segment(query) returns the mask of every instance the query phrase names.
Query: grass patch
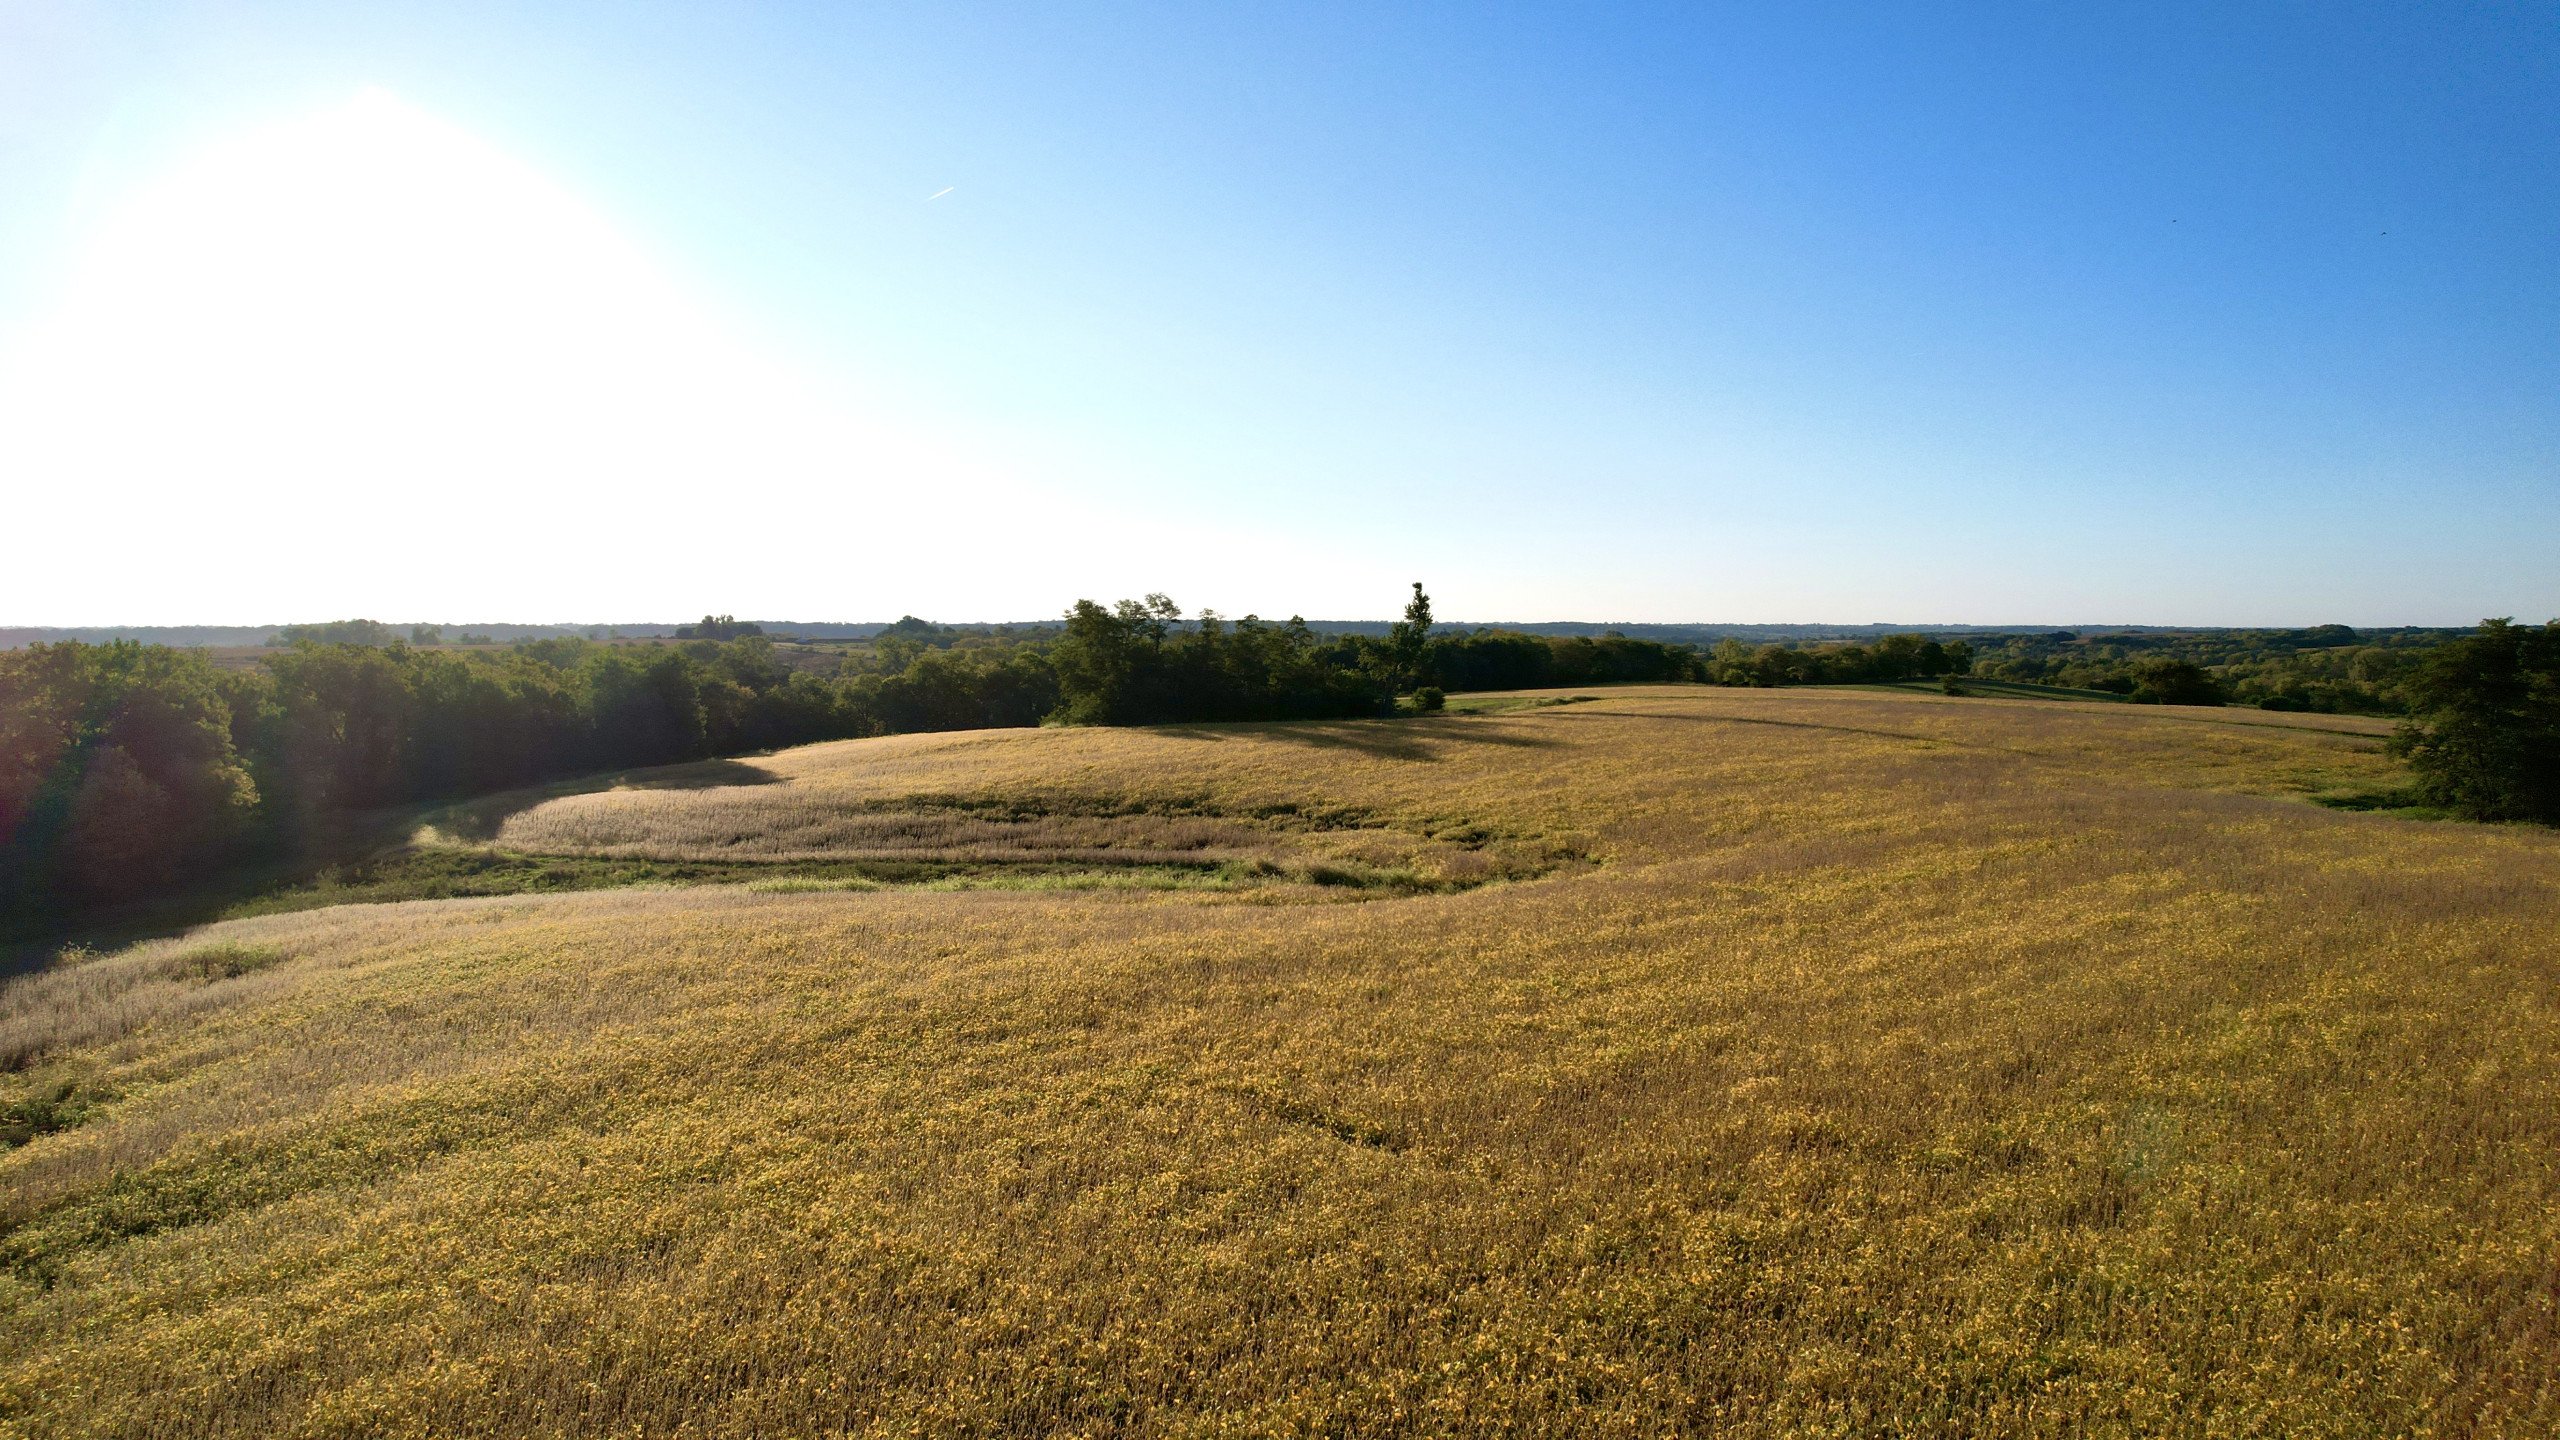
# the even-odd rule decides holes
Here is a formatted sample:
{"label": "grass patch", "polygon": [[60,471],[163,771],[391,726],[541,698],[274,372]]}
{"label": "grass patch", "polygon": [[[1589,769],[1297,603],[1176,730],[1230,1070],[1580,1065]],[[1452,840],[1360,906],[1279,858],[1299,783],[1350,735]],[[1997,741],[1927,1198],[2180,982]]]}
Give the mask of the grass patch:
{"label": "grass patch", "polygon": [[1380,890],[1407,893],[1466,887],[1429,880],[1407,868],[1373,866],[1351,861],[1312,862],[1292,870],[1292,874],[1308,883],[1324,888],[1359,890]]}
{"label": "grass patch", "polygon": [[1223,1084],[1213,1088],[1277,1120],[1313,1129],[1347,1145],[1396,1152],[1404,1151],[1411,1142],[1400,1130],[1361,1117],[1299,1099],[1264,1086],[1249,1084]]}
{"label": "grass patch", "polygon": [[290,957],[274,947],[222,942],[192,946],[149,943],[106,956],[76,947],[64,950],[53,967],[0,984],[0,1071],[21,1071],[45,1058],[124,1037],[157,1023],[202,1013],[282,982],[269,974]]}
{"label": "grass patch", "polygon": [[1231,863],[1212,866],[1143,865],[1120,867],[975,866],[949,868],[949,872],[896,885],[862,876],[831,878],[796,876],[748,881],[748,891],[765,894],[834,893],[908,889],[942,892],[981,890],[1056,892],[1089,891],[1197,891],[1230,890],[1269,881],[1280,874],[1266,867]]}
{"label": "grass patch", "polygon": [[1225,864],[1213,867],[1143,866],[1109,869],[1065,869],[1028,873],[1018,870],[996,869],[954,874],[919,887],[937,891],[983,890],[1054,891],[1186,891],[1231,890],[1269,881],[1271,871],[1250,865]]}
{"label": "grass patch", "polygon": [[228,942],[223,942],[188,949],[153,962],[151,972],[165,979],[202,982],[237,978],[271,968],[287,958],[275,948]]}
{"label": "grass patch", "polygon": [[[1454,890],[1549,869],[1552,861],[1482,856],[1499,837],[1490,826],[1451,815],[1418,822],[1365,805],[1317,797],[1239,798],[1188,788],[1149,792],[1029,787],[984,791],[935,789],[883,796],[810,798],[778,785],[756,793],[781,805],[708,823],[684,822],[713,840],[730,833],[723,825],[797,824],[810,815],[822,829],[804,841],[816,853],[768,854],[752,846],[702,844],[699,856],[652,830],[648,819],[601,832],[614,842],[665,844],[674,854],[630,855],[562,848],[452,843],[440,829],[416,830],[411,843],[235,900],[218,913],[221,919],[243,919],[343,905],[657,887],[739,886],[764,895],[884,890],[1209,891],[1295,886],[1385,895]],[[1442,858],[1422,864],[1359,843],[1362,835],[1408,835]],[[1350,840],[1351,856],[1301,854],[1303,841],[1320,837]],[[1522,704],[1562,704],[1596,697],[1521,697]],[[671,795],[656,802],[683,816],[686,797]],[[208,966],[252,962],[208,957]]]}
{"label": "grass patch", "polygon": [[2439,820],[2456,818],[2447,810],[2430,802],[2415,784],[2341,787],[2314,793],[2307,797],[2312,803],[2334,810],[2388,814],[2406,818]]}
{"label": "grass patch", "polygon": [[850,813],[885,815],[949,814],[1002,823],[1024,824],[1047,820],[1192,819],[1253,821],[1284,829],[1325,831],[1387,828],[1390,822],[1368,809],[1344,804],[1291,800],[1249,804],[1230,804],[1205,794],[1133,795],[1057,792],[972,794],[929,792],[859,802],[843,807]]}
{"label": "grass patch", "polygon": [[1459,695],[1449,697],[1441,713],[1481,715],[1498,714],[1595,702],[1604,697],[1585,694],[1567,696],[1494,694],[1477,696]]}
{"label": "grass patch", "polygon": [[[331,906],[470,897],[562,893],[651,886],[740,886],[760,894],[850,893],[890,889],[1074,891],[1210,891],[1297,884],[1333,889],[1401,893],[1468,888],[1480,879],[1428,879],[1407,868],[1349,862],[1275,863],[1266,860],[1135,864],[903,861],[671,861],[543,855],[430,846],[394,854],[231,906],[224,919],[291,913]],[[248,947],[217,945],[156,962],[171,974],[214,978],[251,973],[283,958]],[[1333,807],[1308,807],[1301,818],[1310,829],[1349,828]]]}
{"label": "grass patch", "polygon": [[78,1127],[114,1098],[74,1079],[64,1079],[40,1087],[15,1098],[0,1101],[0,1150],[15,1149],[43,1136]]}
{"label": "grass patch", "polygon": [[911,862],[665,861],[644,859],[527,854],[498,850],[430,845],[393,852],[358,865],[326,870],[317,878],[233,904],[221,918],[230,919],[288,913],[346,904],[377,904],[416,900],[577,892],[649,886],[751,884],[760,889],[853,890],[936,880],[960,867]]}
{"label": "grass patch", "polygon": [[793,876],[749,881],[746,887],[750,892],[769,894],[833,893],[872,891],[886,888],[880,881],[858,876],[831,878]]}

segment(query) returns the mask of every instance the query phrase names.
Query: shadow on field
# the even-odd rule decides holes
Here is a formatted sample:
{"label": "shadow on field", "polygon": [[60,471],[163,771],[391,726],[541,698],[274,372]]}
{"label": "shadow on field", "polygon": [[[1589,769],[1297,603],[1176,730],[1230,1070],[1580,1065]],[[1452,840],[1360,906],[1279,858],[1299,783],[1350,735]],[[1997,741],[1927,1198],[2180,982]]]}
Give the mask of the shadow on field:
{"label": "shadow on field", "polygon": [[457,802],[435,802],[339,817],[329,829],[308,836],[300,853],[255,861],[219,875],[119,905],[66,917],[37,919],[0,933],[0,980],[45,966],[68,945],[109,950],[175,934],[222,917],[247,901],[403,851],[422,824],[459,840],[490,841],[508,817],[555,798],[618,789],[690,790],[780,783],[780,775],[737,759],[716,759],[573,778]]}
{"label": "shadow on field", "polygon": [[493,840],[508,818],[554,799],[620,789],[653,790],[699,790],[780,783],[781,777],[762,767],[735,759],[715,759],[688,763],[587,776],[447,804],[428,813],[423,822],[450,838],[476,842]]}
{"label": "shadow on field", "polygon": [[1762,717],[1623,711],[1594,715],[1571,715],[1565,718],[1579,720],[1596,718],[1667,721],[1686,723],[1752,725],[1838,733],[1848,733],[1907,741],[1930,746],[1946,746],[1960,743],[1946,737],[1900,732],[1864,727]]}
{"label": "shadow on field", "polygon": [[1378,758],[1430,762],[1443,758],[1442,751],[1451,743],[1517,748],[1547,748],[1559,743],[1552,739],[1490,730],[1462,717],[1423,717],[1390,721],[1302,722],[1224,726],[1159,726],[1159,732],[1187,739],[1222,741],[1246,735],[1324,750],[1346,750]]}

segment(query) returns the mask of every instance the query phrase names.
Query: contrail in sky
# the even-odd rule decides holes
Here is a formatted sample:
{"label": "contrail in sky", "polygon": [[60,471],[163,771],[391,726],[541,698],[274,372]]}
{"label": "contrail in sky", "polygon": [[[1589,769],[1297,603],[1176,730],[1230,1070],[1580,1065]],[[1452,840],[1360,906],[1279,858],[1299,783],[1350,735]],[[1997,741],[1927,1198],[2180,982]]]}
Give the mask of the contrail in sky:
{"label": "contrail in sky", "polygon": [[945,195],[952,193],[956,186],[946,186],[945,188],[928,197],[928,201],[938,199]]}

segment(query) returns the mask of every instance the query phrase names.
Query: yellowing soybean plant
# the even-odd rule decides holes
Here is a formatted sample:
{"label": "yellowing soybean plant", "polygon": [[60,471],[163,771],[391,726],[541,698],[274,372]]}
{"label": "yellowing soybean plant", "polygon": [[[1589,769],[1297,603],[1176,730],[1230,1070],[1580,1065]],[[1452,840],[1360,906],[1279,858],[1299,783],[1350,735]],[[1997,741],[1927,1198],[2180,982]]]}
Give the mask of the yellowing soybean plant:
{"label": "yellowing soybean plant", "polygon": [[609,790],[524,796],[447,816],[421,842],[524,854],[740,861],[746,883],[328,908],[228,923],[29,977],[0,992],[0,1093],[22,1142],[0,1155],[0,1435],[2550,1435],[2560,1421],[2560,835],[2330,811],[2304,797],[2389,782],[2377,723],[2211,710],[1681,687],[1398,722],[941,734],[825,745]]}

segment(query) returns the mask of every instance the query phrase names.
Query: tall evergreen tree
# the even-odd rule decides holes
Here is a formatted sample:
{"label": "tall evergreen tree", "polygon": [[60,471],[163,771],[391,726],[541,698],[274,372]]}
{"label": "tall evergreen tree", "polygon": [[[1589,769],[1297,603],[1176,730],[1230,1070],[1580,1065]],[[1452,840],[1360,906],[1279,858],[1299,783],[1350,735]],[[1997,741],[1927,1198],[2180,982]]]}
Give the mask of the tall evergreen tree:
{"label": "tall evergreen tree", "polygon": [[1388,645],[1393,684],[1399,692],[1413,688],[1425,647],[1429,640],[1433,619],[1431,603],[1422,582],[1412,584],[1412,596],[1405,607],[1402,619],[1391,627]]}

